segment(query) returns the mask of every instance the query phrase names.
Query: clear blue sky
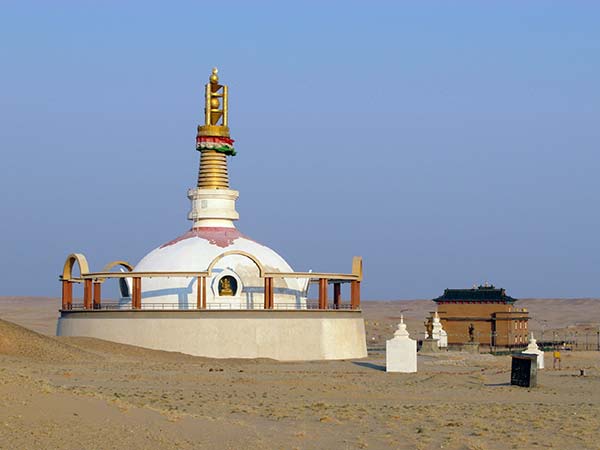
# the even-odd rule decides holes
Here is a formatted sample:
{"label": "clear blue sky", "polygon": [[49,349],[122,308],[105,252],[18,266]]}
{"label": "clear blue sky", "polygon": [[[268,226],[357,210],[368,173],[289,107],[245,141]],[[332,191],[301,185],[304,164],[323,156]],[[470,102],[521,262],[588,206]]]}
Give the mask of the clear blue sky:
{"label": "clear blue sky", "polygon": [[445,287],[467,287],[486,280],[504,287],[514,296],[600,296],[600,151],[600,3],[579,1],[415,2],[299,2],[295,5],[257,2],[55,1],[4,1],[0,18],[0,127],[1,295],[59,295],[58,277],[65,256],[72,251],[84,252],[95,270],[114,258],[137,262],[146,252],[188,230],[186,189],[195,184],[199,156],[195,149],[195,129],[202,120],[202,89],[213,66],[219,66],[222,81],[230,85],[230,123],[239,155],[230,163],[231,186],[240,191],[238,228],[245,234],[277,250],[296,270],[349,271],[352,255],[363,255],[365,267],[364,298],[435,298]]}

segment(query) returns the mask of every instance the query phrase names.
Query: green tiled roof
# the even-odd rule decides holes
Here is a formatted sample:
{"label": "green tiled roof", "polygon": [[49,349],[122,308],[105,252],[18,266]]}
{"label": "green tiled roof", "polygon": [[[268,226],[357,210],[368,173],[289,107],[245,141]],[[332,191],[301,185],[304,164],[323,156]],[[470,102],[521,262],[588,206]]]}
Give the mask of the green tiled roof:
{"label": "green tiled roof", "polygon": [[443,295],[434,299],[435,302],[452,301],[463,301],[467,302],[472,301],[499,301],[507,303],[514,303],[517,299],[507,296],[504,289],[496,288],[492,285],[488,286],[480,286],[476,288],[466,289],[445,289]]}

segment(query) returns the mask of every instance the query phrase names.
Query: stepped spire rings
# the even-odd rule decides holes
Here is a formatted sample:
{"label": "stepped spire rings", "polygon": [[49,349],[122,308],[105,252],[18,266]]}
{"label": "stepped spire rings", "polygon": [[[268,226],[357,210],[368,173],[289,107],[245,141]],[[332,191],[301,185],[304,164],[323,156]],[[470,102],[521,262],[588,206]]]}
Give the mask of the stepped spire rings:
{"label": "stepped spire rings", "polygon": [[201,152],[201,159],[197,187],[201,189],[229,189],[229,180],[226,156],[234,156],[236,152],[233,146],[234,140],[230,138],[228,123],[228,86],[219,84],[218,69],[214,68],[205,87],[205,124],[198,126],[196,141],[196,149]]}

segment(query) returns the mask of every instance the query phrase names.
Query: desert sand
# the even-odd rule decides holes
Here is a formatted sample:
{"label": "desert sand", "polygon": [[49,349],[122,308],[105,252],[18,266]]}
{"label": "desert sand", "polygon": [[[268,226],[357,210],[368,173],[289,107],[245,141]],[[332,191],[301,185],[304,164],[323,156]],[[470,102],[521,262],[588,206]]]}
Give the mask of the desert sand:
{"label": "desert sand", "polygon": [[[565,352],[562,371],[552,369],[551,355],[546,355],[547,370],[539,372],[538,387],[530,389],[510,386],[510,357],[450,352],[433,356],[419,355],[417,374],[385,374],[383,354],[376,351],[361,361],[282,363],[269,360],[213,360],[116,344],[94,339],[53,337],[59,301],[51,298],[0,298],[0,448],[28,449],[49,448],[80,449],[130,448],[309,449],[385,449],[509,449],[599,449],[600,409],[600,352],[588,351]],[[600,299],[566,300],[523,300],[519,306],[528,308],[536,318],[538,329],[596,329],[600,320]],[[375,347],[390,337],[402,309],[414,333],[433,304],[429,301],[363,302],[369,338]]]}

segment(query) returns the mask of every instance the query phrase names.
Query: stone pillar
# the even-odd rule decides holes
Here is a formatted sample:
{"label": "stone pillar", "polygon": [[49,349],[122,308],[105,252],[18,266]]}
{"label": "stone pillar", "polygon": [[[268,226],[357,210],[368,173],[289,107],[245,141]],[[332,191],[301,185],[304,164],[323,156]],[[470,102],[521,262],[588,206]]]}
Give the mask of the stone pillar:
{"label": "stone pillar", "polygon": [[62,280],[62,310],[68,310],[72,309],[72,293],[73,291],[72,282],[67,280]]}
{"label": "stone pillar", "polygon": [[340,309],[341,303],[341,283],[337,282],[335,282],[333,288],[334,286],[333,293],[334,305],[334,309]]}
{"label": "stone pillar", "polygon": [[401,320],[395,333],[393,338],[386,341],[386,372],[395,372],[412,373],[417,372],[417,344],[416,340],[410,339],[408,331],[406,329],[406,325],[403,320],[403,316],[401,316]]}
{"label": "stone pillar", "polygon": [[537,369],[544,369],[544,352],[538,348],[537,342],[532,333],[531,334],[528,346],[522,353],[525,354],[531,354],[537,356]]}
{"label": "stone pillar", "polygon": [[351,282],[351,308],[354,309],[360,309],[360,281],[356,280]]}
{"label": "stone pillar", "polygon": [[319,309],[327,309],[328,298],[327,297],[328,280],[324,278],[320,278],[319,281]]}
{"label": "stone pillar", "polygon": [[92,307],[92,288],[93,280],[91,279],[85,279],[84,282],[84,294],[83,303],[84,309],[91,309]]}
{"label": "stone pillar", "polygon": [[93,283],[93,309],[101,309],[101,282],[97,281]]}

